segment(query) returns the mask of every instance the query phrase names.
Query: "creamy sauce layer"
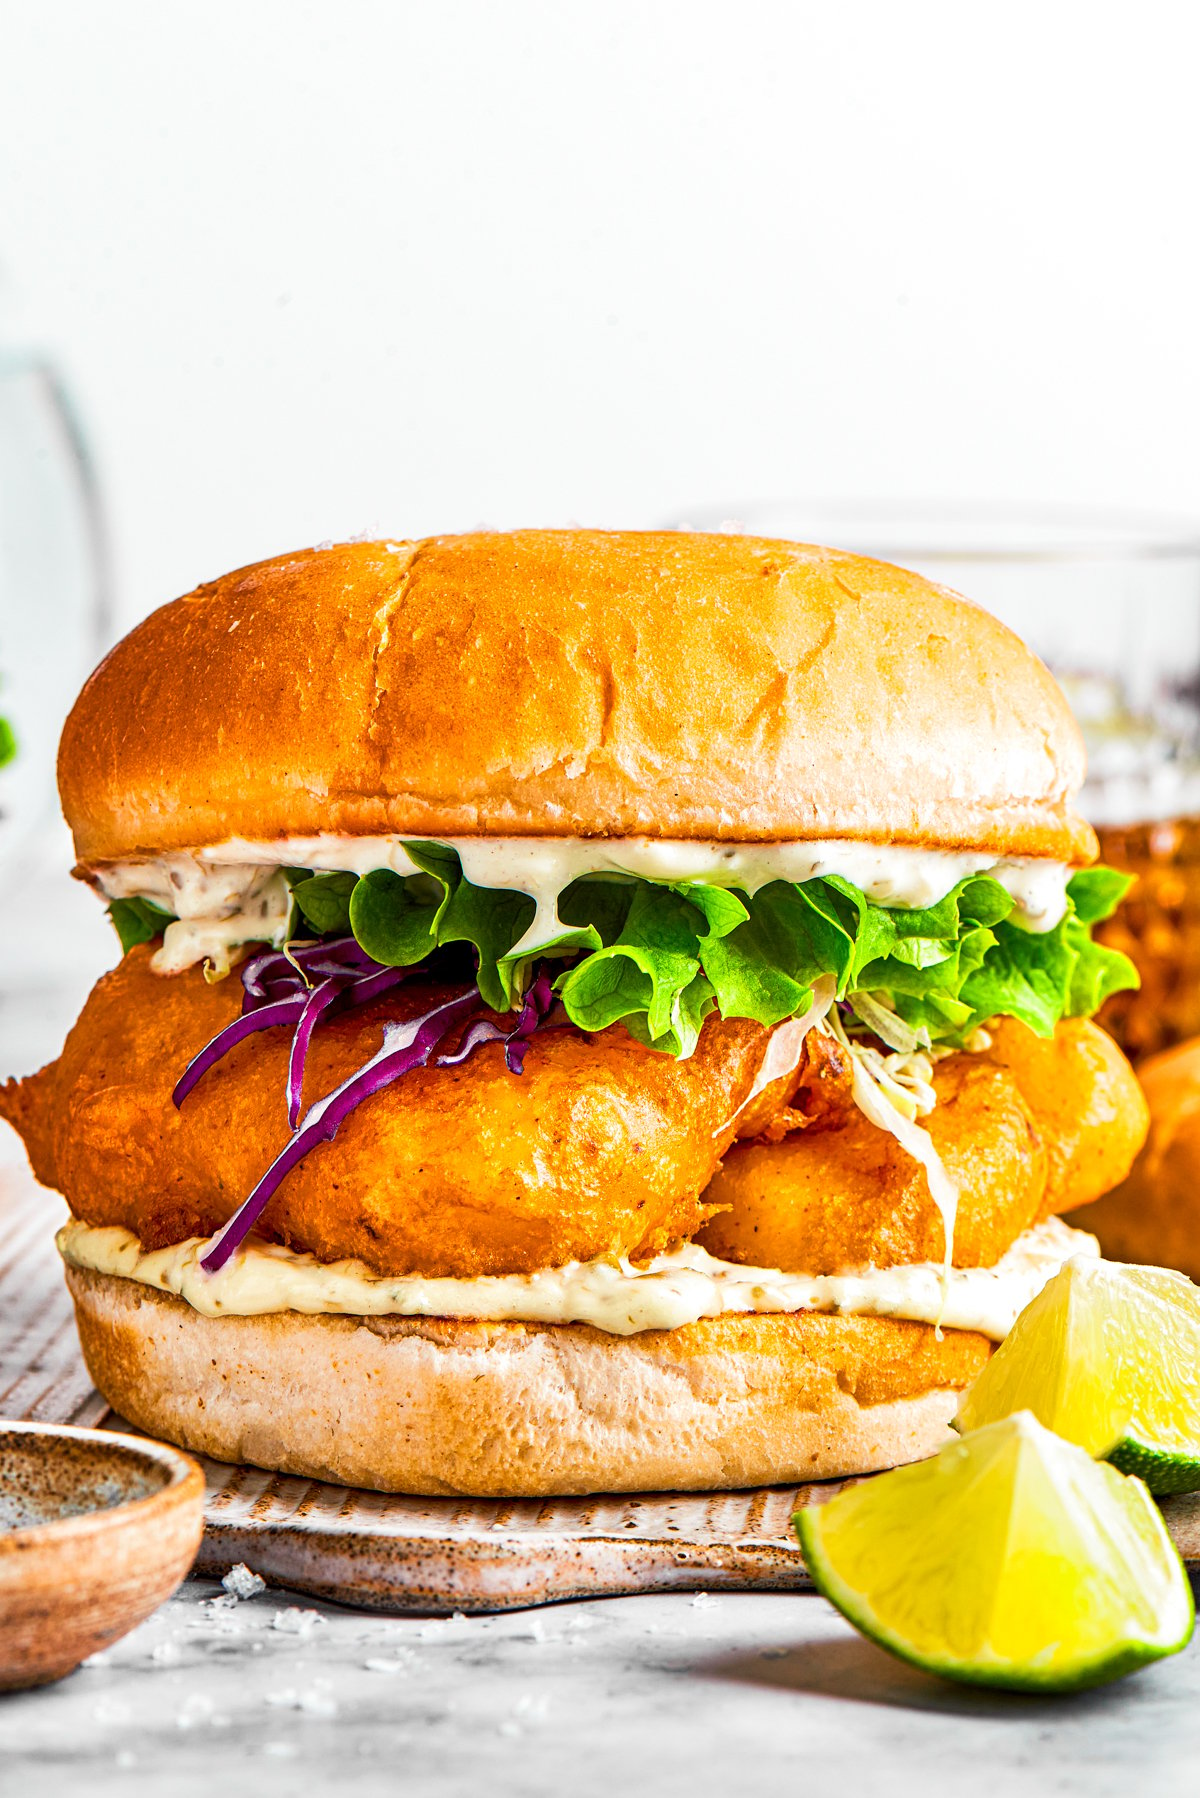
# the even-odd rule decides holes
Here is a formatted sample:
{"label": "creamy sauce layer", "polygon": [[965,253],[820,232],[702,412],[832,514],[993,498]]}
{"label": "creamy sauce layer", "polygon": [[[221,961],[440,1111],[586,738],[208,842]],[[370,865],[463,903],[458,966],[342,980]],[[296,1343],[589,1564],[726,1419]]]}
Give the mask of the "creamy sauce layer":
{"label": "creamy sauce layer", "polygon": [[692,1243],[639,1267],[627,1261],[574,1263],[529,1274],[472,1278],[378,1277],[354,1259],[328,1264],[278,1245],[251,1238],[220,1272],[209,1275],[198,1265],[208,1239],[195,1238],[164,1249],[146,1252],[133,1234],[120,1227],[93,1227],[71,1219],[56,1238],[62,1257],[74,1267],[124,1277],[177,1296],[208,1317],[279,1312],[587,1324],[621,1337],[728,1314],[816,1312],[891,1317],[978,1332],[1002,1341],[1022,1310],[1070,1257],[1100,1253],[1095,1238],[1052,1219],[1024,1233],[993,1269],[945,1269],[935,1262],[814,1277],[724,1262]]}
{"label": "creamy sauce layer", "polygon": [[[1012,895],[1018,915],[1031,931],[1049,931],[1064,915],[1069,867],[1057,862],[834,840],[743,844],[639,837],[607,838],[444,838],[458,854],[465,876],[476,885],[526,892],[536,903],[535,917],[513,953],[532,954],[564,931],[558,915],[558,898],[573,881],[588,874],[627,874],[662,882],[702,881],[753,893],[778,878],[798,883],[836,873],[857,885],[877,904],[917,908],[936,903],[969,874],[988,873]],[[277,904],[283,884],[276,871],[284,866],[363,873],[386,867],[404,875],[419,872],[401,838],[329,835],[262,842],[234,839],[187,854],[107,864],[94,872],[108,898],[147,897],[175,913],[180,923],[169,928],[154,965],[163,973],[177,972],[214,952],[206,945],[218,942],[220,955],[248,940],[281,941],[287,918],[269,920],[273,934],[263,932],[263,894],[270,886]]]}

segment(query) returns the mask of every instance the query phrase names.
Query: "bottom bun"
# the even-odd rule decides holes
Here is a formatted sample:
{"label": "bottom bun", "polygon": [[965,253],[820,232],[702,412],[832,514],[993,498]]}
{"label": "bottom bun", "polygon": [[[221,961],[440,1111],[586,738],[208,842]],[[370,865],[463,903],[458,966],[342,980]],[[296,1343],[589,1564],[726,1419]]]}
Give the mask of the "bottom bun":
{"label": "bottom bun", "polygon": [[729,1316],[620,1338],[585,1326],[278,1313],[210,1318],[171,1296],[129,1279],[67,1267],[83,1350],[93,1381],[116,1411],[143,1430],[214,1458],[349,1485],[409,1494],[523,1497],[653,1490],[716,1490],[862,1474],[924,1457],[943,1441],[959,1393],[984,1365],[993,1346],[983,1335],[891,1319],[807,1313]]}

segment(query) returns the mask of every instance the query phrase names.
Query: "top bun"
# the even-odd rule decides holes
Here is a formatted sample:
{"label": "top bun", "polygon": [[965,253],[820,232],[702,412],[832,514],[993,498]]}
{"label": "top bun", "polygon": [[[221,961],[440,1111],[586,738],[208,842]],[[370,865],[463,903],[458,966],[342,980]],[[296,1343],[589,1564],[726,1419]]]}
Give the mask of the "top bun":
{"label": "top bun", "polygon": [[65,726],[58,765],[63,806],[83,864],[224,842],[319,834],[649,836],[738,840],[841,838],[1087,861],[1096,853],[1093,832],[1070,808],[1085,771],[1081,738],[1062,695],[1044,666],[998,620],[944,588],[889,565],[826,549],[742,536],[576,531],[493,533],[310,549],[237,571],[157,610],[116,646],[86,684]]}

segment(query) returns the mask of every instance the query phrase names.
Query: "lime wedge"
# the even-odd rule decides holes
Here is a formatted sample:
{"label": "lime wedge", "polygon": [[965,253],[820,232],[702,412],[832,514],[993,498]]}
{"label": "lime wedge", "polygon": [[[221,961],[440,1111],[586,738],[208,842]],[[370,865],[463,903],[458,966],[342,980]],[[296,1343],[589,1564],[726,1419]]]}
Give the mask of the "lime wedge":
{"label": "lime wedge", "polygon": [[1182,1275],[1167,1270],[1077,1258],[1067,1264],[1023,1311],[1014,1327],[960,1403],[957,1427],[967,1431],[1026,1408],[1050,1429],[1125,1472],[1139,1475],[1156,1494],[1200,1489],[1200,1289]]}
{"label": "lime wedge", "polygon": [[970,1683],[1044,1692],[1069,1691],[1109,1681],[1184,1647],[1193,1633],[1194,1603],[1186,1574],[1155,1504],[1141,1481],[1126,1478],[1043,1428],[1029,1413],[1020,1413],[947,1445],[933,1458],[857,1484],[824,1505],[805,1509],[793,1519],[806,1562],[817,1587],[857,1629],[894,1655],[941,1676]]}

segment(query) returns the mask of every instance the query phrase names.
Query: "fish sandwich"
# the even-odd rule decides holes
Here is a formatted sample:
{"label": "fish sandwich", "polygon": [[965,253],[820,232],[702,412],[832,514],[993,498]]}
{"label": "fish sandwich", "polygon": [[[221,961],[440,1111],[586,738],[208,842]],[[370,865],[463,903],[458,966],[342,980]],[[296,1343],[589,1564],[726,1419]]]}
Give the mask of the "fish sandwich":
{"label": "fish sandwich", "polygon": [[1079,732],[1051,675],[1004,626],[953,593],[891,566],[820,548],[737,536],[564,531],[357,543],[304,551],[228,575],[155,612],[119,643],[83,689],[61,739],[60,789],[82,876],[108,904],[125,955],[93,990],[56,1063],[0,1090],[0,1111],[23,1135],[36,1176],[70,1202],[60,1244],[88,1368],[114,1409],[144,1430],[221,1459],[394,1492],[517,1495],[733,1487],[862,1473],[930,1453],[970,1381],[1043,1281],[1095,1241],[1058,1219],[1122,1179],[1146,1131],[1144,1100],[1122,1054],[1089,1016],[1135,973],[1089,934],[1123,892],[1072,804],[1084,772]]}

